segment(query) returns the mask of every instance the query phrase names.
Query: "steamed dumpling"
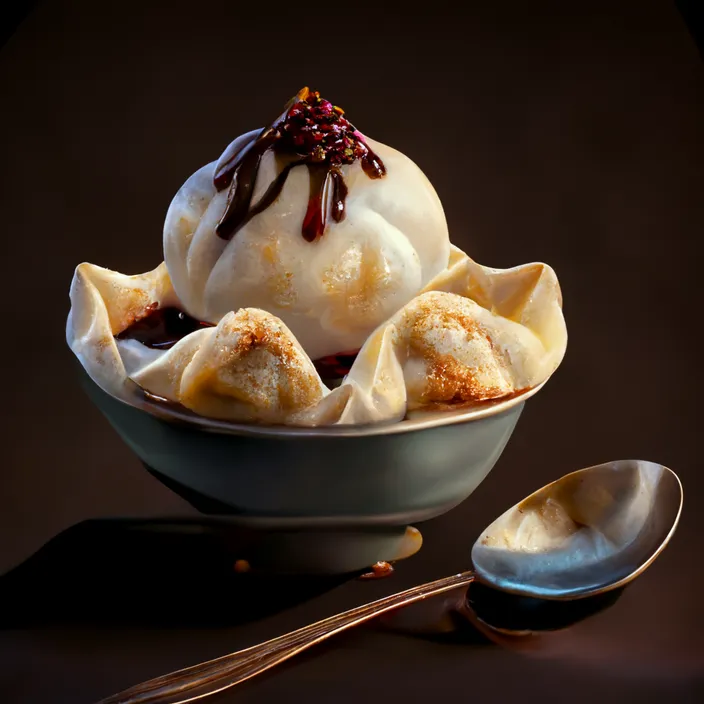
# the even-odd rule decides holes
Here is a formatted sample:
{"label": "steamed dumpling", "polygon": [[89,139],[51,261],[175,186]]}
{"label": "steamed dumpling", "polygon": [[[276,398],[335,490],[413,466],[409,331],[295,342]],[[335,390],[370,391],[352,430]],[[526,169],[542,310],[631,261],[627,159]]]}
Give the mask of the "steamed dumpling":
{"label": "steamed dumpling", "polygon": [[538,338],[528,328],[486,310],[472,300],[455,294],[440,292],[429,292],[415,298],[397,317],[397,337],[404,350],[405,363],[403,367],[409,410],[431,404],[452,404],[478,402],[502,397],[531,386],[537,374],[543,371],[534,369],[546,355]]}
{"label": "steamed dumpling", "polygon": [[[451,249],[443,208],[433,186],[414,162],[396,150],[367,138],[366,142],[383,161],[387,174],[381,179],[368,179],[359,161],[339,167],[348,189],[345,218],[340,222],[329,221],[324,235],[312,243],[300,235],[311,191],[311,174],[306,167],[292,169],[278,198],[270,206],[247,222],[228,242],[214,231],[224,212],[228,196],[227,190],[217,191],[213,184],[216,162],[210,163],[193,174],[176,194],[167,213],[164,230],[164,258],[177,295],[192,317],[216,323],[229,312],[252,306],[276,315],[287,325],[312,359],[360,348],[370,333],[420,292],[423,287],[446,267]],[[263,154],[251,202],[257,203],[283,167],[272,151]]]}
{"label": "steamed dumpling", "polygon": [[188,335],[167,352],[131,376],[138,385],[156,395],[180,403],[201,416],[225,420],[280,422],[284,418],[317,404],[327,392],[310,359],[283,323],[267,312],[255,309],[242,309],[224,317],[216,327],[201,330]]}

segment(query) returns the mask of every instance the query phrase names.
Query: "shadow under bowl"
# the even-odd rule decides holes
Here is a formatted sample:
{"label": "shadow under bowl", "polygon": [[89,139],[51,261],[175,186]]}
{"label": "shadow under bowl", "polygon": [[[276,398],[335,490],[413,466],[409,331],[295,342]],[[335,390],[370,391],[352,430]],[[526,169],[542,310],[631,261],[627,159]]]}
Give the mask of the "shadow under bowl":
{"label": "shadow under bowl", "polygon": [[81,369],[82,385],[90,398],[152,474],[202,512],[217,515],[234,526],[268,535],[259,557],[264,568],[319,573],[358,571],[380,560],[392,561],[410,556],[421,547],[419,532],[406,529],[409,525],[439,516],[468,498],[494,466],[512,434],[527,399],[538,391],[542,384],[516,397],[464,410],[437,412],[391,424],[307,428],[232,423],[205,419],[175,406],[139,399],[129,404],[106,393]]}

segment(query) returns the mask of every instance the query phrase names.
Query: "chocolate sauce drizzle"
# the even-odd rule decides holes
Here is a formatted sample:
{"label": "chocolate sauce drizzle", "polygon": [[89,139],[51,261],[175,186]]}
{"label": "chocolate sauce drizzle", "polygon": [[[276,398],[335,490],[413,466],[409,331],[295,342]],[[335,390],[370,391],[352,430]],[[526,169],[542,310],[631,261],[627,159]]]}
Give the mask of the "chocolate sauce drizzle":
{"label": "chocolate sauce drizzle", "polygon": [[[344,116],[344,112],[305,87],[289,102],[284,111],[273,123],[258,134],[242,139],[240,144],[235,143],[232,155],[215,172],[213,182],[218,191],[229,188],[225,211],[215,231],[223,240],[230,240],[247,222],[270,206],[279,196],[292,169],[304,165],[310,170],[310,196],[302,227],[302,235],[306,241],[313,242],[324,234],[329,213],[335,222],[341,222],[345,218],[347,189],[340,167],[359,159],[365,174],[372,179],[382,178],[387,172],[382,161],[371,149],[364,138]],[[281,167],[280,172],[257,203],[252,205],[253,192],[262,158],[269,149],[275,151]]]}

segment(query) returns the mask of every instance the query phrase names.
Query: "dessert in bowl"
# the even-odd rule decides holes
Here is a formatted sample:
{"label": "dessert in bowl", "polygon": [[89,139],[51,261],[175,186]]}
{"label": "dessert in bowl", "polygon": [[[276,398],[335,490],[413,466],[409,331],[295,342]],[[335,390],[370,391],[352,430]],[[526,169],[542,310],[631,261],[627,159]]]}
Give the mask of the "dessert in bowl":
{"label": "dessert in bowl", "polygon": [[67,341],[83,368],[88,391],[126,441],[152,470],[197,504],[237,515],[242,520],[294,526],[346,526],[351,530],[386,527],[395,535],[410,522],[436,516],[467,497],[495,464],[528,397],[537,392],[560,364],[567,342],[559,284],[552,268],[537,262],[504,270],[482,267],[451,243],[442,205],[429,180],[411,158],[358,132],[341,109],[304,87],[269,126],[237,137],[220,155],[190,176],[174,197],[166,214],[163,236],[164,261],[146,274],[126,275],[88,263],[78,265],[71,286]]}

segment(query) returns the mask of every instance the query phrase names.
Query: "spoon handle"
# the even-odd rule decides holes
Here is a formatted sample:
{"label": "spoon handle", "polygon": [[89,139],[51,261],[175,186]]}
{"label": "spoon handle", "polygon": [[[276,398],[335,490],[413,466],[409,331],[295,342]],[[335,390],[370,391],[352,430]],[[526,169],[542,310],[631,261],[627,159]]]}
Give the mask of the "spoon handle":
{"label": "spoon handle", "polygon": [[142,704],[158,702],[162,704],[181,704],[198,700],[222,691],[265,671],[335,634],[362,623],[386,612],[469,583],[475,578],[473,572],[468,571],[423,584],[352,609],[252,647],[150,680],[102,700],[98,704]]}

